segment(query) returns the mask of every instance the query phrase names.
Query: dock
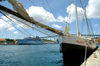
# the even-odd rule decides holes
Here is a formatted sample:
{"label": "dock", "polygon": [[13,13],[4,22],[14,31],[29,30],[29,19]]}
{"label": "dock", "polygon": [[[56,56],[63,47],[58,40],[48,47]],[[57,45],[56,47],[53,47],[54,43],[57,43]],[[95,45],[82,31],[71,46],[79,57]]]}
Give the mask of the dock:
{"label": "dock", "polygon": [[98,48],[98,49],[94,51],[92,55],[85,61],[80,65],[83,66],[100,66],[100,48]]}

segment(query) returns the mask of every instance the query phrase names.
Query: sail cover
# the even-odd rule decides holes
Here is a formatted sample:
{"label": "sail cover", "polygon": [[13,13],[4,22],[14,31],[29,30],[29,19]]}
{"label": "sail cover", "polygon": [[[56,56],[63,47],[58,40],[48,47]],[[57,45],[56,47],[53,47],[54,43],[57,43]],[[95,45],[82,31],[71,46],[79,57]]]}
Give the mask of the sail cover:
{"label": "sail cover", "polygon": [[8,0],[9,3],[12,4],[13,7],[15,11],[25,18],[25,19],[29,19],[27,20],[32,19],[28,14],[21,3],[16,0]]}

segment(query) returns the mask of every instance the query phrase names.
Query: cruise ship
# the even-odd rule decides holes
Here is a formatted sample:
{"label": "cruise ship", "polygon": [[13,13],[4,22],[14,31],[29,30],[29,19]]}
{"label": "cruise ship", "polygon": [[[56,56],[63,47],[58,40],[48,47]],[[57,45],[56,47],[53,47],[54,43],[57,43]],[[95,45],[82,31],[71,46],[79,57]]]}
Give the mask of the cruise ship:
{"label": "cruise ship", "polygon": [[23,39],[19,39],[17,40],[19,45],[29,45],[40,44],[44,44],[44,40],[40,39],[37,35],[36,37],[28,37]]}

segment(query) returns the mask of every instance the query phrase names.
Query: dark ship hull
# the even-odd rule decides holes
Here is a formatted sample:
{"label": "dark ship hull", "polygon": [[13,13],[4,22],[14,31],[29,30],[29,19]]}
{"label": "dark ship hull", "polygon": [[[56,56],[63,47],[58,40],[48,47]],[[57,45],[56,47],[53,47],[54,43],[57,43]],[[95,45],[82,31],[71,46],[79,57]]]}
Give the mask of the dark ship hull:
{"label": "dark ship hull", "polygon": [[[62,43],[61,50],[61,51],[63,54],[63,61],[65,66],[80,66],[84,61],[85,56],[86,48],[85,46],[82,46],[71,44]],[[88,58],[96,49],[97,48],[94,49],[87,47],[87,53],[86,58]]]}
{"label": "dark ship hull", "polygon": [[80,63],[81,65],[84,61],[85,56],[85,52],[87,51],[86,58],[88,58],[93,52],[93,50],[94,52],[96,48],[96,44],[94,40],[89,38],[80,37],[69,35],[67,36],[62,36],[61,49],[62,54],[63,52],[63,60],[64,64],[67,64],[69,66],[80,66]]}

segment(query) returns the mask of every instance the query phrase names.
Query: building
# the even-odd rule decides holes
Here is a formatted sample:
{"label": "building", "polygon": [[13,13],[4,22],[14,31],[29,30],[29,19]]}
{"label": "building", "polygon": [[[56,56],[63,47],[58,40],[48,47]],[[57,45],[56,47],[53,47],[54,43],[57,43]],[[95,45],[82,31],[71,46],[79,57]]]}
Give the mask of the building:
{"label": "building", "polygon": [[6,39],[0,39],[0,44],[7,44]]}

